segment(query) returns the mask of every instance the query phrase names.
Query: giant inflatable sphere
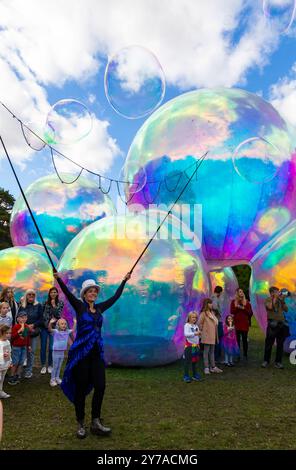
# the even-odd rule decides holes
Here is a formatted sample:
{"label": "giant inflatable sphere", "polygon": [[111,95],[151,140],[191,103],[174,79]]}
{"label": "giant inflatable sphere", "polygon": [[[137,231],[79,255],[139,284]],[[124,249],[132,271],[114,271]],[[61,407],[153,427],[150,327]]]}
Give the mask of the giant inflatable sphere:
{"label": "giant inflatable sphere", "polygon": [[287,289],[292,294],[286,300],[289,310],[285,317],[288,322],[291,335],[296,335],[296,301],[295,297],[296,291],[296,273],[295,269],[296,263],[296,222],[294,221],[273,240],[266,245],[251,261],[252,272],[250,284],[250,288],[251,300],[254,312],[261,327],[265,330],[267,322],[266,311],[264,305],[264,301],[269,294],[269,287],[274,286]]}
{"label": "giant inflatable sphere", "polygon": [[223,291],[221,295],[222,305],[223,311],[222,316],[224,320],[230,313],[230,307],[231,301],[235,296],[236,290],[239,286],[238,285],[237,279],[234,272],[231,268],[226,268],[218,270],[209,272],[210,283],[212,294],[216,286],[219,286],[223,288]]}
{"label": "giant inflatable sphere", "polygon": [[129,204],[137,203],[147,207],[152,203],[172,204],[193,172],[200,157],[208,151],[206,158],[198,169],[197,174],[178,202],[192,205],[190,210],[194,211],[194,204],[200,204],[202,208],[203,253],[207,261],[218,267],[229,266],[249,261],[257,251],[296,216],[296,205],[295,166],[296,158],[286,123],[272,106],[257,95],[238,89],[203,89],[183,94],[168,102],[152,114],[139,130],[130,147],[125,167],[126,171],[125,180],[132,183],[145,171],[147,181],[143,189],[131,195],[126,191],[127,200],[132,196]]}
{"label": "giant inflatable sphere", "polygon": [[[84,177],[80,177],[75,183],[69,184],[62,183],[55,174],[39,178],[26,189],[25,193],[47,247],[59,258],[66,247],[79,231],[91,223],[106,216],[114,214],[114,207],[110,198],[102,193],[94,182]],[[29,212],[22,196],[20,196],[15,203],[11,216],[10,230],[14,245],[22,246],[32,243],[41,244],[41,242]]]}
{"label": "giant inflatable sphere", "polygon": [[[46,300],[48,295],[48,291],[54,284],[52,269],[44,249],[40,246],[32,244],[32,245],[8,248],[0,251],[0,290],[7,286],[14,288],[15,296],[18,302],[27,289],[34,289],[37,293],[37,300],[41,302]],[[52,261],[57,264],[57,260],[51,252]]]}
{"label": "giant inflatable sphere", "polygon": [[[103,335],[107,362],[127,366],[153,366],[170,363],[181,357],[184,347],[183,327],[189,311],[200,308],[203,297],[208,295],[208,282],[203,259],[200,254],[198,241],[193,239],[186,250],[186,229],[183,225],[179,240],[180,221],[173,217],[160,232],[160,236],[152,242],[134,271],[117,303],[104,314]],[[158,223],[157,216],[150,211],[148,224],[146,215],[131,215],[105,218],[92,224],[79,233],[66,249],[59,263],[58,270],[70,289],[78,296],[84,279],[95,279],[102,287],[99,300],[105,300],[114,294],[121,281],[141,253]]]}

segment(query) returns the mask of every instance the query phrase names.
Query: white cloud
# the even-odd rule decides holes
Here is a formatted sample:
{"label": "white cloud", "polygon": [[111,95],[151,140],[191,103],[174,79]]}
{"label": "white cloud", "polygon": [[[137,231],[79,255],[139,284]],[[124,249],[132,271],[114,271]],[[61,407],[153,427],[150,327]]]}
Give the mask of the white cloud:
{"label": "white cloud", "polygon": [[[278,34],[266,26],[260,3],[256,0],[144,0],[42,0],[1,0],[0,5],[0,70],[1,98],[26,120],[31,121],[47,113],[49,107],[46,91],[47,86],[63,87],[66,81],[73,80],[81,84],[95,75],[100,67],[100,57],[111,56],[122,48],[133,44],[145,47],[155,54],[163,68],[167,82],[181,88],[196,87],[232,86],[244,83],[248,71],[253,67],[263,66],[268,60],[269,55],[277,45]],[[89,154],[87,164],[96,159],[96,166],[107,170],[119,151],[115,141],[108,135],[108,123],[96,120],[92,135],[80,150],[75,146],[76,156]],[[0,120],[5,119],[5,134],[19,163],[25,164],[32,156],[32,152],[22,144],[13,123],[7,125],[6,118],[1,109]],[[246,7],[248,12],[241,37],[237,40],[235,34]],[[134,83],[135,78],[131,69],[130,83]]]}
{"label": "white cloud", "polygon": [[296,107],[296,62],[291,70],[290,75],[285,77],[281,79],[275,84],[270,88],[270,100],[273,105],[279,112],[291,125],[296,127],[296,115],[295,111]]}

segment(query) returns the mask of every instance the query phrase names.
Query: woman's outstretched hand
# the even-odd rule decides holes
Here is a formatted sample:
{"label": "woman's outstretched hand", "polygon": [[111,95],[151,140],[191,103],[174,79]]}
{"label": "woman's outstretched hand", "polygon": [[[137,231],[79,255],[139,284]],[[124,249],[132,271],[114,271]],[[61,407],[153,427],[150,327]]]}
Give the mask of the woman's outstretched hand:
{"label": "woman's outstretched hand", "polygon": [[129,271],[124,278],[124,280],[128,281],[131,277],[131,273]]}
{"label": "woman's outstretched hand", "polygon": [[59,273],[56,271],[55,272],[54,270],[53,275],[56,280],[59,276]]}

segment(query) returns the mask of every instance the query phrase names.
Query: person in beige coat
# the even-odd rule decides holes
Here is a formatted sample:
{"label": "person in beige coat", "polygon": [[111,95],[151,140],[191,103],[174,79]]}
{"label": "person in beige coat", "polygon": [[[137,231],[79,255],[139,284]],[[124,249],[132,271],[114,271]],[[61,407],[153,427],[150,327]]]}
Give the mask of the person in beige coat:
{"label": "person in beige coat", "polygon": [[198,325],[201,331],[201,341],[204,346],[203,356],[204,364],[204,370],[205,374],[215,373],[219,373],[224,372],[216,366],[214,353],[215,351],[215,345],[218,341],[218,320],[212,309],[213,304],[211,299],[207,298],[208,299],[204,299],[202,310],[198,321]]}

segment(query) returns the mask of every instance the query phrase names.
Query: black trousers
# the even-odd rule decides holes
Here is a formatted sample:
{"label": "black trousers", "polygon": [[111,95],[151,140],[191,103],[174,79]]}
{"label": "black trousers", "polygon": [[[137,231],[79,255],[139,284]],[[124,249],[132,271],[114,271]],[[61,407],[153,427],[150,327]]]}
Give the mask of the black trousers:
{"label": "black trousers", "polygon": [[287,328],[284,324],[279,324],[273,328],[269,324],[267,327],[265,343],[264,360],[269,363],[271,358],[271,354],[273,345],[276,339],[277,344],[276,353],[276,357],[275,362],[281,363],[283,354],[283,349],[284,341],[288,333]]}
{"label": "black trousers", "polygon": [[236,330],[236,333],[237,341],[239,349],[240,349],[240,338],[242,338],[243,351],[244,357],[247,357],[248,353],[248,332],[246,331]]}
{"label": "black trousers", "polygon": [[85,404],[87,389],[90,383],[92,383],[94,387],[94,391],[92,399],[92,409],[91,411],[92,419],[100,418],[101,408],[105,390],[105,363],[100,357],[99,349],[95,346],[86,357],[81,360],[75,367],[73,370],[73,374],[76,388],[75,392],[74,401],[76,415],[77,421],[83,421],[85,416]]}

